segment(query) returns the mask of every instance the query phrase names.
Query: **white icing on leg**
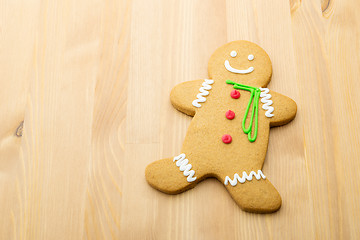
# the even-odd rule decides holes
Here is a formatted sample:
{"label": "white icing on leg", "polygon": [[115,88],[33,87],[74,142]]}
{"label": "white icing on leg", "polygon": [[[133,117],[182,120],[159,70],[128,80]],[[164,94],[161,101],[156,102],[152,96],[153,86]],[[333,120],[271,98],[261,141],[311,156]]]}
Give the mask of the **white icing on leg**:
{"label": "white icing on leg", "polygon": [[236,186],[238,182],[243,183],[247,180],[251,182],[254,175],[257,180],[260,180],[261,178],[266,179],[265,175],[263,174],[261,170],[258,170],[258,172],[251,171],[249,175],[244,171],[243,170],[242,177],[241,177],[236,173],[235,172],[234,177],[233,181],[230,177],[226,176],[224,183],[226,186],[230,181],[230,185],[235,186]]}
{"label": "white icing on leg", "polygon": [[203,84],[202,85],[199,90],[200,92],[201,93],[197,94],[197,99],[195,99],[192,103],[192,105],[198,108],[201,107],[201,103],[200,105],[199,102],[203,103],[204,101],[205,103],[206,99],[207,98],[203,97],[209,95],[209,91],[207,91],[213,88],[208,84],[213,84],[214,82],[214,80],[209,79],[205,79]]}
{"label": "white icing on leg", "polygon": [[275,115],[271,113],[274,111],[274,108],[271,106],[273,102],[273,101],[269,99],[272,97],[270,93],[269,95],[269,89],[267,88],[258,88],[262,91],[260,95],[261,99],[261,102],[264,103],[262,107],[265,111],[266,109],[265,116],[270,118],[271,117]]}
{"label": "white icing on leg", "polygon": [[176,164],[176,166],[178,166],[181,172],[182,170],[185,177],[186,176],[187,176],[187,180],[188,182],[192,182],[196,180],[196,177],[194,177],[195,172],[194,170],[190,170],[192,167],[191,163],[190,165],[188,159],[186,159],[186,157],[184,153],[183,153],[179,155],[175,157],[174,156],[173,162],[177,161]]}

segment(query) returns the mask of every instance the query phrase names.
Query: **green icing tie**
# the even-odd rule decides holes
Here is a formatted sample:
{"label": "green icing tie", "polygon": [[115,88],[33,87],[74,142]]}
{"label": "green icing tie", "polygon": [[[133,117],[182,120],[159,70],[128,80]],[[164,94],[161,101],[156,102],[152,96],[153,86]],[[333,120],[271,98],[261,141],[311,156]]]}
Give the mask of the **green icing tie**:
{"label": "green icing tie", "polygon": [[[244,133],[248,134],[248,139],[251,143],[255,141],[257,137],[258,127],[258,109],[260,93],[261,93],[260,89],[255,87],[245,85],[234,82],[230,80],[226,80],[226,83],[234,85],[234,89],[237,89],[249,91],[251,94],[250,99],[247,106],[245,114],[242,121],[242,126]],[[250,122],[249,126],[246,128],[245,126],[249,111],[251,104],[252,108]],[[252,132],[252,128],[254,120],[254,115],[255,117],[255,122],[254,133],[252,137],[251,138]],[[252,104],[253,101],[253,106]]]}

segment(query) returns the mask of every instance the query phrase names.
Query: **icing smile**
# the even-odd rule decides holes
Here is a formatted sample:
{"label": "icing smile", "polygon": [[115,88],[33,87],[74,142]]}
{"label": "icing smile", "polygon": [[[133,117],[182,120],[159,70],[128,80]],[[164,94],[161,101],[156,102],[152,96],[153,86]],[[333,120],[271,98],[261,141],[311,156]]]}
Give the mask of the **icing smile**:
{"label": "icing smile", "polygon": [[227,61],[226,59],[224,64],[226,69],[231,72],[233,73],[246,74],[250,73],[254,71],[254,67],[249,67],[249,68],[244,70],[238,69],[231,67],[231,66],[228,60]]}

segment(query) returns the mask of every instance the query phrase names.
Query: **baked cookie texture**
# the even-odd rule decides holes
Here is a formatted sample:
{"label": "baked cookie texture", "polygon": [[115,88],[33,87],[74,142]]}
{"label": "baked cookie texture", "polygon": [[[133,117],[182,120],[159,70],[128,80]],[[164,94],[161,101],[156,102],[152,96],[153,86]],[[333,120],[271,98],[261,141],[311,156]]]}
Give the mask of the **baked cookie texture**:
{"label": "baked cookie texture", "polygon": [[278,192],[261,170],[265,159],[271,127],[284,125],[294,119],[297,109],[296,103],[289,98],[266,88],[271,79],[272,69],[270,58],[262,48],[251,42],[241,40],[228,43],[217,49],[211,57],[208,66],[209,79],[202,79],[182,83],[174,87],[170,95],[172,105],[178,110],[193,117],[185,138],[181,152],[177,156],[156,161],[147,166],[145,173],[147,182],[154,188],[164,193],[175,194],[183,192],[194,187],[201,181],[209,177],[214,177],[224,184],[231,196],[242,209],[249,212],[268,213],[278,210],[281,206],[281,198]]}

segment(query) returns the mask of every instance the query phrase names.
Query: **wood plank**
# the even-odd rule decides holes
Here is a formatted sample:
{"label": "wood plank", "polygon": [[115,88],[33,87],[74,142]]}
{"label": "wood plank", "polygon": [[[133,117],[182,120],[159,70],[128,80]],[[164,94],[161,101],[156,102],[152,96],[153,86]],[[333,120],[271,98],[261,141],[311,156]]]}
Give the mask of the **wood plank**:
{"label": "wood plank", "polygon": [[100,45],[101,57],[98,67],[94,101],[92,133],[91,158],[89,170],[89,179],[87,189],[87,197],[85,213],[85,239],[118,239],[122,227],[121,220],[121,215],[124,211],[121,207],[123,196],[123,177],[129,177],[130,173],[124,172],[126,119],[126,110],[130,47],[131,5],[131,1],[108,1],[103,4],[101,15],[103,19],[101,23],[101,35]]}
{"label": "wood plank", "polygon": [[23,165],[20,156],[21,152],[22,132],[29,87],[34,73],[33,68],[33,64],[35,37],[38,19],[33,16],[37,16],[39,11],[39,1],[27,2],[9,0],[0,2],[0,105],[0,204],[0,212],[1,216],[0,223],[0,239],[14,239],[20,237],[19,226],[20,220],[18,217],[21,213],[18,206],[19,200],[19,188],[22,188],[17,180],[17,175],[23,172]]}
{"label": "wood plank", "polygon": [[359,69],[360,36],[359,32],[360,18],[357,13],[360,6],[349,1],[321,1],[314,3],[304,2],[298,10],[293,13],[293,31],[295,52],[298,69],[298,79],[301,103],[303,107],[302,115],[304,120],[303,128],[307,170],[309,181],[309,190],[311,195],[316,237],[322,239],[345,239],[358,238],[360,234],[358,216],[360,212],[359,204],[360,200],[359,180],[359,149],[356,145],[360,142],[358,134],[360,125],[357,119],[360,112],[360,108],[356,100],[357,96]]}
{"label": "wood plank", "polygon": [[12,206],[20,211],[13,217],[17,223],[14,227],[18,238],[25,239],[79,239],[83,236],[84,222],[84,204],[86,193],[91,144],[93,99],[98,61],[99,29],[99,16],[95,13],[98,3],[93,1],[82,2],[63,1],[41,4],[39,16],[40,20],[38,25],[33,48],[34,55],[33,60],[34,68],[25,116],[24,131],[21,148],[22,166],[16,180],[18,184],[18,201]]}

